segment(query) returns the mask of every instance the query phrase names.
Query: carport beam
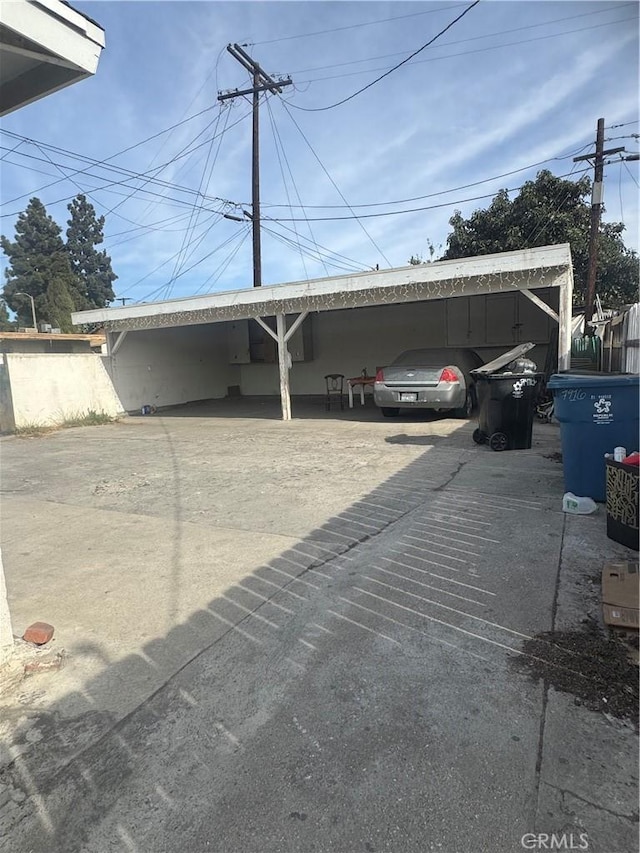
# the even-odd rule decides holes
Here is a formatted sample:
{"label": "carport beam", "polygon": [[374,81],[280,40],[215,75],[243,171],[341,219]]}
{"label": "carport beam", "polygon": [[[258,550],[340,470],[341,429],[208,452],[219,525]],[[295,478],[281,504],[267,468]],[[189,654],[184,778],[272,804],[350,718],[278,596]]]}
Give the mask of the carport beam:
{"label": "carport beam", "polygon": [[114,340],[113,333],[109,332],[107,335],[108,356],[114,356],[124,341],[128,333],[127,331],[121,331]]}
{"label": "carport beam", "polygon": [[553,319],[559,323],[559,315],[546,303],[535,294],[525,288],[520,291],[525,295],[525,296]]}

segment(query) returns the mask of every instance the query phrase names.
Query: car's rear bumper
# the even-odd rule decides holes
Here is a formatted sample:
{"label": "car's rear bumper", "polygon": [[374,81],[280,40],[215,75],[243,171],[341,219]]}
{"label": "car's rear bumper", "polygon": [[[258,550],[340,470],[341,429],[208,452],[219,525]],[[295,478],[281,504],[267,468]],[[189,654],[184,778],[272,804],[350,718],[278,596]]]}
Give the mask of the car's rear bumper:
{"label": "car's rear bumper", "polygon": [[[435,409],[447,409],[460,408],[464,405],[466,396],[466,388],[459,384],[442,383],[433,388],[395,387],[391,388],[381,383],[375,383],[374,388],[374,403],[381,408],[412,408]],[[416,395],[414,400],[403,395]]]}

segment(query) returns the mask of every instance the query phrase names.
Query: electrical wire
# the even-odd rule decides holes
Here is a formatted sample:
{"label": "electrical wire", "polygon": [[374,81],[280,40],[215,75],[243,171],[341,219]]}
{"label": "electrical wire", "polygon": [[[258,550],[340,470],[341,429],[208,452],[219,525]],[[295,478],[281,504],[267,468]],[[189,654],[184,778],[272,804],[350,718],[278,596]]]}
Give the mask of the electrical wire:
{"label": "electrical wire", "polygon": [[[289,209],[293,212],[290,203],[290,199],[280,152],[274,126],[273,116],[268,99],[267,99],[268,111],[274,138],[276,154],[279,164],[286,196],[289,203]],[[309,277],[303,253],[299,243],[297,244],[304,272],[305,279],[308,281]],[[294,222],[294,230],[298,238],[297,227]]]}
{"label": "electrical wire", "polygon": [[[410,203],[474,187],[520,173],[554,161],[564,160],[576,155],[594,143],[590,142],[567,154],[545,159],[514,170],[467,184],[419,196],[384,202],[369,203],[349,205],[305,205],[304,209],[310,210],[315,209],[355,209],[388,206],[396,204]],[[265,203],[261,206],[266,208],[291,207],[291,205]],[[293,207],[304,207],[301,205],[293,205]]]}
{"label": "electrical wire", "polygon": [[[329,257],[340,259],[354,266],[359,271],[363,269],[371,269],[370,265],[366,264],[343,255],[315,241],[314,240],[312,245],[318,246],[317,247],[327,253]],[[267,218],[267,221],[271,221],[279,227],[292,233],[296,233],[294,229],[280,222]],[[307,238],[300,234],[300,239],[306,242],[310,242]]]}
{"label": "electrical wire", "polygon": [[[290,165],[285,152],[281,137],[277,128],[269,100],[267,100],[267,106],[279,162],[282,174],[285,191],[289,205],[289,209],[293,214],[293,208],[291,204],[278,147],[279,145],[286,163],[295,192],[299,202],[301,203],[301,198],[296,185]],[[300,250],[300,255],[306,279],[309,278],[301,247]],[[312,230],[310,224],[306,223],[312,240],[314,239]],[[322,263],[323,267],[327,275],[329,274],[326,266]],[[294,230],[298,238],[297,228],[294,223]],[[302,203],[300,206],[303,209]]]}
{"label": "electrical wire", "polygon": [[[465,38],[447,42],[443,47],[449,47],[470,42],[547,26],[568,21],[623,9],[629,7],[635,7],[636,3],[622,3],[594,11],[550,20],[535,24],[526,25]],[[310,68],[293,70],[288,74],[303,74],[316,71],[336,68],[393,58],[405,54],[398,52],[390,54],[380,55],[323,66],[315,66]],[[566,32],[558,35],[567,34]]]}
{"label": "electrical wire", "polygon": [[215,284],[237,254],[246,241],[252,229],[248,223],[244,225],[244,229],[237,232],[227,241],[225,246],[240,236],[238,244],[212,273],[205,280],[196,291],[194,295],[199,295],[210,282]]}
{"label": "electrical wire", "polygon": [[360,266],[361,267],[348,266],[331,258],[318,250],[314,250],[304,246],[297,242],[269,228],[263,224],[261,229],[269,234],[275,239],[287,246],[297,249],[301,252],[304,252],[307,257],[314,261],[322,263],[328,277],[329,273],[325,264],[346,272],[361,272],[368,267]]}
{"label": "electrical wire", "polygon": [[[481,200],[495,196],[495,192],[479,196],[449,201],[438,204],[408,209],[367,214],[355,214],[351,216],[319,217],[309,218],[309,221],[343,221],[385,217],[436,209],[474,201]],[[279,222],[304,221],[299,218],[296,219],[275,217],[271,221]],[[521,190],[522,186],[518,187],[506,188],[505,192],[515,192]],[[568,177],[573,171],[556,177],[563,178]],[[584,169],[575,174],[579,174],[589,171],[589,169]]]}
{"label": "electrical wire", "polygon": [[333,28],[321,31],[286,36],[268,40],[248,42],[242,46],[255,46],[275,43],[285,41],[311,37],[353,29],[359,29],[365,26],[370,26],[424,15],[436,13],[442,11],[447,11],[465,5],[462,3],[445,6],[414,13],[381,19]]}
{"label": "electrical wire", "polygon": [[[208,151],[198,190],[200,205],[197,209],[197,202],[192,211],[192,217],[190,218],[189,227],[193,221],[193,227],[196,227],[203,203],[203,187],[206,194],[220,150],[224,134],[229,117],[231,111],[227,110],[226,115],[226,122],[222,132],[217,149],[207,175],[207,169],[210,157],[213,150],[213,139]],[[168,286],[167,297],[170,295],[174,282],[181,267],[188,259],[186,251],[182,258],[176,262],[172,279]],[[183,238],[183,247],[185,243],[189,232],[188,229]]]}
{"label": "electrical wire", "polygon": [[[283,108],[307,145],[316,160],[340,196],[347,207],[353,212],[344,196],[315,151],[313,147],[284,103]],[[392,267],[391,263],[382,250],[374,240],[360,220],[358,216],[354,214],[351,218],[358,220],[358,224],[374,247],[378,251],[389,267]],[[317,221],[312,219],[305,216],[305,221]]]}
{"label": "electrical wire", "polygon": [[479,4],[480,0],[474,0],[467,8],[431,39],[400,62],[366,85],[350,95],[333,104],[317,108],[310,108],[300,107],[288,101],[288,103],[298,109],[310,112],[316,112],[329,110],[346,103],[373,86],[407,63],[416,56],[432,44]]}
{"label": "electrical wire", "polygon": [[[511,42],[443,55],[416,60],[412,65],[441,61],[490,51],[539,41],[587,31],[630,21],[637,21],[636,15],[631,17],[566,31],[539,36],[528,39],[523,39]],[[381,67],[315,78],[296,81],[300,85],[321,82],[387,70]],[[287,101],[291,106],[294,102]],[[301,106],[296,108],[303,109]]]}
{"label": "electrical wire", "polygon": [[622,160],[623,164],[628,173],[632,180],[639,189],[640,189],[640,185],[629,168],[626,163],[626,161]]}
{"label": "electrical wire", "polygon": [[[122,295],[129,292],[151,276],[163,268],[178,256],[179,252],[177,252],[164,260],[152,270],[125,288],[120,290],[120,294]],[[191,242],[199,245],[210,232],[212,226],[207,226],[197,238],[194,237]],[[156,290],[159,291],[166,287],[166,281]]]}
{"label": "electrical wire", "polygon": [[[173,164],[178,160],[188,156],[198,149],[210,143],[211,139],[207,139],[203,142],[182,151],[171,159],[157,168],[158,170]],[[83,155],[67,152],[63,149],[57,149],[72,158],[83,160],[93,166],[105,166],[107,161],[94,160]],[[132,171],[126,180],[146,180],[149,176],[145,173],[137,173]],[[42,191],[42,187],[9,200],[5,205],[10,204],[32,194],[37,194]],[[242,115],[239,119],[227,126],[226,131],[230,130],[250,115],[251,111]],[[71,199],[75,196],[66,196],[54,201],[47,201],[45,206],[51,206]],[[101,187],[93,188],[97,190],[105,189],[116,185],[125,184],[125,181],[112,181]],[[45,143],[39,143],[27,137],[20,137],[26,141],[34,144],[42,144],[50,150],[54,150],[56,146],[49,146]],[[18,215],[21,211],[0,214],[1,217],[14,216]],[[124,170],[111,166],[106,166],[107,169],[118,171],[122,174],[126,174]],[[17,138],[18,134],[2,129],[2,132]],[[181,187],[179,191],[194,193],[191,189]],[[163,182],[153,178],[156,183],[164,183],[170,186],[169,182]],[[32,157],[32,155],[26,155],[20,152],[20,156]],[[225,203],[225,199],[214,199]],[[84,173],[88,170],[79,170]],[[94,178],[99,177],[92,174]],[[211,124],[215,123],[214,119]],[[191,146],[194,140],[189,145]]]}

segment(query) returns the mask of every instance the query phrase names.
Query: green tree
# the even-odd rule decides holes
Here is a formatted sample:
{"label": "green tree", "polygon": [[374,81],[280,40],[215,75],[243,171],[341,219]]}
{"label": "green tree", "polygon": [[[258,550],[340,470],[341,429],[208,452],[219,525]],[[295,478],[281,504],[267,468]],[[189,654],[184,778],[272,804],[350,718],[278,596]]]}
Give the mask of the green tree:
{"label": "green tree", "polygon": [[69,285],[70,279],[70,272],[68,260],[64,255],[57,255],[51,266],[51,278],[47,287],[45,298],[47,320],[54,328],[58,328],[64,333],[72,333],[74,329],[71,319],[71,313],[76,309]]}
{"label": "green tree", "polygon": [[0,298],[0,331],[15,331],[17,325],[15,321],[10,320],[7,306],[5,300]]}
{"label": "green tree", "polygon": [[[523,249],[566,242],[570,244],[574,268],[574,301],[579,304],[584,302],[586,288],[590,218],[590,179],[586,176],[576,181],[558,178],[546,169],[538,173],[535,180],[526,182],[513,201],[506,190],[500,190],[487,209],[476,211],[466,220],[458,210],[449,221],[454,231],[447,237],[447,248],[442,259],[451,259]],[[606,307],[616,308],[637,299],[639,279],[637,254],[625,246],[622,237],[624,226],[620,223],[606,223],[600,228],[596,289]]]}
{"label": "green tree", "polygon": [[[66,259],[65,247],[60,235],[62,230],[47,213],[45,207],[38,198],[31,198],[25,212],[19,214],[15,229],[15,240],[11,241],[4,236],[0,237],[0,244],[10,263],[5,272],[6,282],[3,289],[3,297],[9,308],[17,313],[18,325],[32,327],[31,303],[28,297],[20,294],[26,293],[34,297],[37,319],[45,321],[49,320],[46,299],[47,288],[53,277],[52,270],[56,258],[61,257]],[[67,267],[69,277],[68,286],[72,283],[71,267]]]}
{"label": "green tree", "polygon": [[104,251],[98,251],[95,247],[103,242],[104,216],[97,217],[93,205],[80,193],[68,206],[70,217],[68,223],[66,248],[75,278],[74,289],[72,293],[76,309],[101,308],[106,307],[115,297],[112,284],[117,278],[112,269],[110,256]]}

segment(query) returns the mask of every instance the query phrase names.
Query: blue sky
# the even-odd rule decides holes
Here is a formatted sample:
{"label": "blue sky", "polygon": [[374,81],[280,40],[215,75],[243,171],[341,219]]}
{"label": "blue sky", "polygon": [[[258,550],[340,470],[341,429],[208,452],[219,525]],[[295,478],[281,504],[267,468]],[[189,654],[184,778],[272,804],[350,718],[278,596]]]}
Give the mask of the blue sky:
{"label": "blue sky", "polygon": [[[638,153],[638,5],[630,2],[502,2],[482,0],[432,46],[361,94],[333,107],[418,49],[462,12],[469,3],[317,2],[72,2],[104,27],[107,41],[96,75],[4,118],[3,130],[30,138],[11,153],[21,140],[2,133],[2,233],[12,237],[17,213],[37,194],[60,225],[66,224],[68,200],[82,190],[106,219],[105,244],[118,277],[115,294],[141,302],[252,286],[250,224],[223,218],[224,212],[242,218],[251,201],[251,107],[243,97],[219,105],[217,92],[249,85],[247,73],[225,48],[236,41],[273,76],[291,76],[295,84],[264,100],[260,110],[264,285],[405,264],[413,253],[429,257],[429,242],[440,252],[450,231],[449,218],[457,208],[465,215],[488,204],[498,188],[517,188],[543,167],[522,168],[556,156],[544,166],[558,175],[578,175],[588,164],[573,164],[572,154],[592,150],[597,119],[605,117],[609,142]],[[627,246],[638,248],[638,162],[613,163],[605,168],[605,220],[625,221]],[[202,114],[140,146],[136,144],[197,113]]]}

